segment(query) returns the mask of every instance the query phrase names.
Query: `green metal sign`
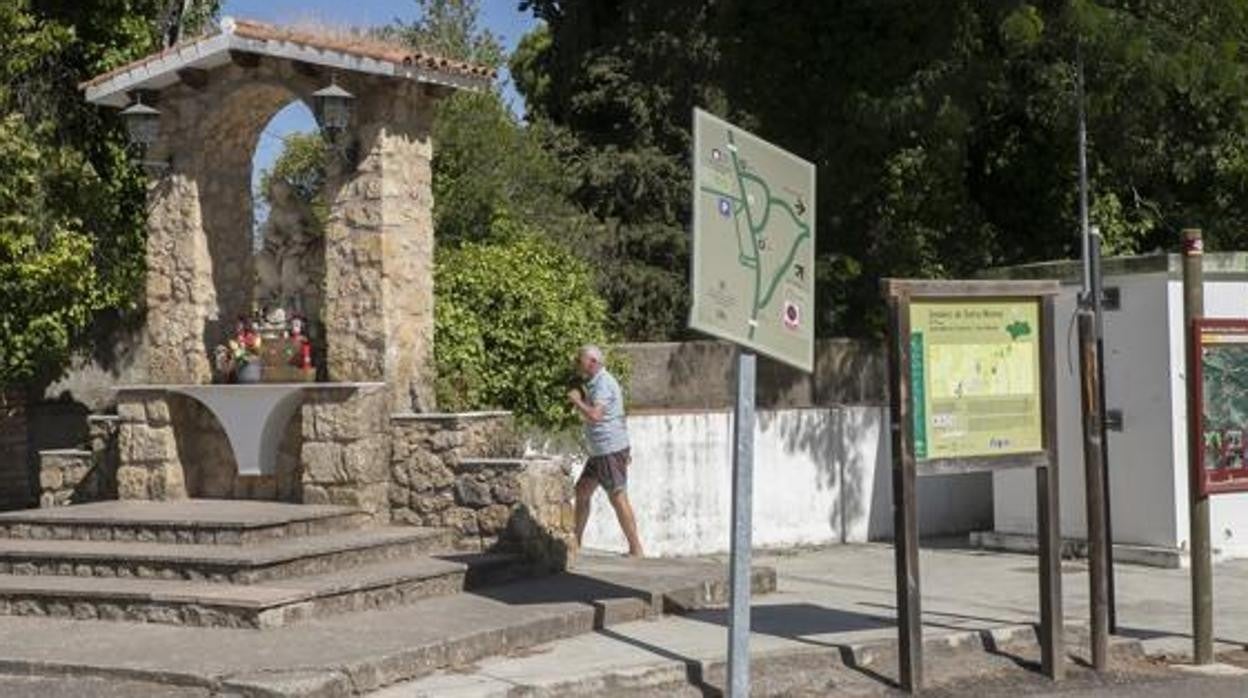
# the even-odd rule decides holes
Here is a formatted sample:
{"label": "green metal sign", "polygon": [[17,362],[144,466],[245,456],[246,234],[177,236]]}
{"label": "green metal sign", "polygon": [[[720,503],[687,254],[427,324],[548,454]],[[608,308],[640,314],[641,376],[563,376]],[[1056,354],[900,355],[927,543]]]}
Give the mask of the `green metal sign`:
{"label": "green metal sign", "polygon": [[815,166],[709,113],[694,109],[694,181],[691,328],[734,342],[809,372],[813,371],[815,210]]}

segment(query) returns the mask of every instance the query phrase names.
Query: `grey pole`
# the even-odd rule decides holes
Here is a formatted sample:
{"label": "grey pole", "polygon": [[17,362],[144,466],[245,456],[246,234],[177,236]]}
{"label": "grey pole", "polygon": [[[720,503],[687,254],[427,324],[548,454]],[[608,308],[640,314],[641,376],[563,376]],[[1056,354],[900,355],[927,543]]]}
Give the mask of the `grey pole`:
{"label": "grey pole", "polygon": [[1200,665],[1213,663],[1212,573],[1209,500],[1200,494],[1197,482],[1202,436],[1195,431],[1197,410],[1202,409],[1195,401],[1196,384],[1193,378],[1195,365],[1200,359],[1193,329],[1195,321],[1203,316],[1203,244],[1201,231],[1197,229],[1184,229],[1183,237],[1184,330],[1185,334],[1188,426],[1189,504],[1190,563],[1191,571],[1194,664]]}
{"label": "grey pole", "polygon": [[1100,436],[1100,460],[1104,522],[1103,533],[1103,543],[1106,554],[1105,562],[1106,578],[1105,598],[1108,612],[1108,629],[1111,634],[1117,632],[1115,568],[1113,555],[1112,498],[1108,447],[1106,385],[1104,362],[1104,324],[1102,259],[1101,255],[1102,241],[1099,229],[1093,225],[1089,235],[1091,261],[1090,272],[1091,309],[1094,315],[1096,343],[1096,378],[1098,394],[1097,408]]}
{"label": "grey pole", "polygon": [[729,693],[730,698],[747,698],[750,688],[749,645],[750,623],[752,512],[752,483],[753,479],[756,369],[756,356],[751,350],[739,349],[737,365],[737,392],[734,419],[732,526],[730,557],[730,574],[729,643],[728,651]]}
{"label": "grey pole", "polygon": [[1082,290],[1086,300],[1091,290],[1090,247],[1090,235],[1088,205],[1088,185],[1086,151],[1087,141],[1084,84],[1084,72],[1081,47],[1077,46],[1077,81],[1078,149],[1079,205],[1081,244],[1083,265],[1082,270]]}

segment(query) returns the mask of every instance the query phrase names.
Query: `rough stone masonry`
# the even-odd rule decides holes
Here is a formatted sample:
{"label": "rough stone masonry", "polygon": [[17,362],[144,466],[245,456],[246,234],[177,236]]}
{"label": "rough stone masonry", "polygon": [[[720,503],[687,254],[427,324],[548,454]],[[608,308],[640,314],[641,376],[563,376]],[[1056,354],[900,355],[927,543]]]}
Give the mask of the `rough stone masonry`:
{"label": "rough stone masonry", "polygon": [[[150,178],[146,300],[148,311],[143,347],[149,383],[205,383],[211,380],[209,349],[227,337],[237,316],[250,311],[255,276],[252,239],[251,170],[254,145],[271,117],[295,98],[310,101],[311,93],[323,86],[324,77],[303,73],[289,61],[262,59],[253,68],[228,65],[214,70],[206,86],[173,85],[160,91],[160,139],[151,149],[150,158],[173,162],[170,171]],[[433,243],[430,131],[435,93],[412,81],[387,81],[379,77],[351,74],[338,76],[338,83],[357,95],[352,147],[333,151],[326,190],[330,208],[325,237],[323,320],[326,334],[328,378],[334,381],[383,381],[389,385],[392,410],[432,409]]]}

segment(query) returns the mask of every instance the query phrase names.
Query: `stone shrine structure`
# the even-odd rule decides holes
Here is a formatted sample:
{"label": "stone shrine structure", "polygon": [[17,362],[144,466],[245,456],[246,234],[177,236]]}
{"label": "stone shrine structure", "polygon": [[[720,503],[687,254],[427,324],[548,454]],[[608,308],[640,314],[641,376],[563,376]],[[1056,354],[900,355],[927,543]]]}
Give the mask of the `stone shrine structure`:
{"label": "stone shrine structure", "polygon": [[144,155],[149,163],[168,163],[150,180],[146,299],[148,316],[143,348],[149,383],[206,383],[212,378],[208,350],[230,332],[236,317],[250,310],[256,266],[252,253],[251,159],[262,129],[277,112],[296,98],[312,104],[314,93],[332,83],[355,95],[353,120],[342,147],[329,158],[327,189],[329,211],[325,240],[323,323],[326,331],[328,375],[332,381],[382,381],[388,385],[392,410],[432,409],[432,262],[433,240],[430,131],[435,101],[455,89],[483,89],[492,77],[487,69],[434,57],[348,33],[337,35],[284,29],[255,22],[225,18],[219,32],[187,42],[92,79],[82,86],[88,101],[120,108],[138,102],[159,111],[158,137]]}
{"label": "stone shrine structure", "polygon": [[[508,413],[436,414],[433,390],[433,237],[430,134],[436,101],[457,89],[484,90],[493,76],[487,68],[443,59],[348,32],[292,29],[225,17],[218,29],[92,79],[81,86],[88,101],[107,107],[137,109],[153,118],[143,159],[149,173],[146,320],[137,352],[142,369],[135,384],[117,387],[116,414],[93,416],[87,448],[40,452],[41,505],[46,508],[103,500],[247,499],[350,508],[373,524],[400,524],[445,531],[458,550],[523,549],[550,565],[559,566],[572,530],[568,468],[558,462],[525,460]],[[281,432],[268,435],[276,450],[269,472],[241,473],[232,441],[217,414],[183,388],[213,382],[212,349],[233,333],[236,318],[249,313],[256,298],[302,294],[324,349],[323,383],[300,388],[300,405]],[[253,152],[264,126],[287,104],[345,92],[352,105],[350,123],[327,138],[326,198],[328,213],[323,239],[293,232],[310,212],[293,210],[269,224],[262,249],[253,246],[251,171]],[[221,386],[243,398],[247,387]],[[328,136],[325,115],[313,108]]]}

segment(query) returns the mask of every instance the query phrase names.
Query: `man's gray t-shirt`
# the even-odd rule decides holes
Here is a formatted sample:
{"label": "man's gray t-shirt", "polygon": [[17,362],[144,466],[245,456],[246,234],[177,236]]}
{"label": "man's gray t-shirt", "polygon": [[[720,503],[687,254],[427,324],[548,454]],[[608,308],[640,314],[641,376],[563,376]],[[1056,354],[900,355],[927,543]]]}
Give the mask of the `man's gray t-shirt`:
{"label": "man's gray t-shirt", "polygon": [[629,440],[625,421],[624,402],[622,391],[618,381],[603,367],[586,385],[587,402],[591,405],[601,405],[603,409],[603,419],[598,422],[586,422],[585,431],[590,455],[597,456],[620,451],[629,447]]}

